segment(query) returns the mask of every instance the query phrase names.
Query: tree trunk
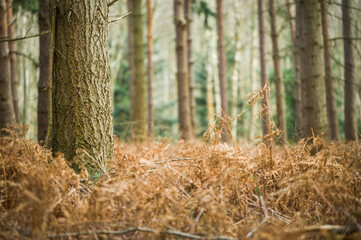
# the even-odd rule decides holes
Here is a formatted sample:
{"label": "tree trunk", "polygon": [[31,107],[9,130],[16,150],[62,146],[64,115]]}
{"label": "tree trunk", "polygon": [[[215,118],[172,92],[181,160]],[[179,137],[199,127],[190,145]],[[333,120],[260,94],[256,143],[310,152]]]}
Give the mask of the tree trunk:
{"label": "tree trunk", "polygon": [[[131,122],[134,118],[133,115],[134,113],[132,109],[134,109],[134,100],[133,100],[135,95],[134,90],[135,67],[134,56],[134,36],[133,27],[134,23],[133,18],[134,17],[130,16],[128,18],[127,16],[128,24],[128,42],[129,62],[129,74],[130,80],[129,78],[130,98],[130,118]],[[128,11],[131,12],[133,11],[133,0],[128,0],[127,3]],[[134,139],[134,125],[135,124],[131,123],[130,128],[131,135],[131,139]]]}
{"label": "tree trunk", "polygon": [[287,0],[287,3],[286,3],[289,20],[290,26],[290,30],[292,45],[293,63],[294,67],[295,81],[295,91],[296,113],[297,117],[296,130],[296,138],[298,138],[298,134],[302,133],[301,132],[302,126],[302,100],[301,102],[302,96],[301,88],[300,75],[300,61],[298,52],[297,47],[297,43],[299,36],[296,37],[295,28],[295,24],[294,15],[291,10],[291,4],[290,0]]}
{"label": "tree trunk", "polygon": [[[226,118],[228,114],[228,107],[227,90],[226,67],[226,58],[225,47],[224,34],[223,11],[223,0],[216,0],[217,16],[217,22],[218,44],[218,49],[219,71],[219,80],[220,86],[221,102],[221,106]],[[222,134],[222,141],[226,142],[228,137],[226,128],[224,128]]]}
{"label": "tree trunk", "polygon": [[321,1],[321,7],[322,29],[323,34],[324,54],[324,68],[325,74],[326,96],[327,112],[329,124],[329,133],[331,140],[340,140],[338,121],[337,117],[336,102],[334,94],[333,79],[332,68],[330,54],[329,40],[328,23],[328,9],[326,1]]}
{"label": "tree trunk", "polygon": [[[11,68],[9,50],[9,46],[8,42],[0,42],[0,129],[5,128],[7,124],[11,124],[15,123],[15,117],[13,101],[12,97],[11,76]],[[0,39],[7,38],[8,34],[7,13],[6,15],[7,6],[5,0],[0,0]],[[0,130],[0,137],[2,134]]]}
{"label": "tree trunk", "polygon": [[[266,73],[265,52],[264,33],[264,29],[263,8],[263,2],[262,0],[258,0],[258,13],[259,33],[259,42],[260,56],[261,84],[261,88],[265,87],[266,81]],[[268,133],[268,129],[267,122],[268,122],[267,118],[267,114],[263,114],[262,121],[263,132],[263,136],[266,136]],[[265,97],[262,101],[262,108],[266,108],[266,102]]]}
{"label": "tree trunk", "polygon": [[187,52],[187,25],[186,20],[184,14],[184,0],[174,0],[174,13],[175,17],[176,39],[177,70],[178,99],[179,126],[180,130],[180,138],[186,140],[192,139],[192,130],[190,114],[189,86],[188,75]]}
{"label": "tree trunk", "polygon": [[[12,41],[8,43],[10,54],[10,64],[11,72],[10,70],[11,78],[11,85],[12,93],[13,105],[15,117],[16,122],[19,123],[19,111],[18,102],[17,85],[16,64],[15,43],[16,42]],[[15,23],[13,17],[13,1],[11,0],[6,0],[8,9],[7,11],[8,31],[8,38],[12,40],[15,36]]]}
{"label": "tree trunk", "polygon": [[153,105],[153,89],[152,85],[153,81],[153,62],[152,58],[153,52],[153,41],[152,37],[153,33],[153,12],[151,0],[147,0],[147,49],[148,63],[147,67],[148,83],[148,137],[153,139],[154,135],[154,126]]}
{"label": "tree trunk", "polygon": [[192,15],[191,0],[185,0],[185,18],[187,22],[187,57],[188,71],[189,93],[190,115],[191,120],[192,132],[193,137],[195,137],[196,122],[195,119],[195,107],[194,90],[193,69],[192,48],[192,32],[191,27],[192,19]]}
{"label": "tree trunk", "polygon": [[[254,38],[254,32],[255,32],[252,27],[251,29],[250,38],[250,45],[251,49],[250,50],[250,70],[249,68],[250,74],[250,82],[251,90],[254,90],[255,88],[254,73],[254,44],[253,46]],[[247,138],[249,141],[252,137],[253,139],[253,131],[254,127],[253,120],[254,110],[255,106],[253,105],[250,106],[250,117],[248,127],[248,131]],[[254,26],[255,24],[255,16],[254,11],[256,7],[253,1],[252,2],[252,6],[251,21],[251,25]]]}
{"label": "tree trunk", "polygon": [[[45,141],[47,133],[48,128],[49,116],[49,90],[48,86],[49,72],[49,60],[50,56],[49,53],[51,41],[51,34],[47,34],[39,37],[40,42],[39,65],[40,75],[39,73],[38,92],[38,109],[37,107],[38,115],[38,142]],[[39,0],[39,17],[38,15],[39,30],[40,32],[49,31],[51,30],[50,24],[49,11],[49,0]]]}
{"label": "tree trunk", "polygon": [[354,59],[353,55],[352,34],[351,3],[353,1],[347,0],[342,0],[342,22],[343,26],[344,48],[344,63],[345,67],[344,72],[344,82],[345,80],[344,89],[344,94],[345,98],[344,102],[345,128],[345,140],[357,140],[358,138],[357,132],[356,113],[356,92],[355,69]]}
{"label": "tree trunk", "polygon": [[296,16],[298,36],[299,36],[298,46],[300,59],[300,74],[302,94],[303,118],[303,137],[312,136],[313,132],[315,136],[323,133],[327,139],[328,137],[328,125],[326,107],[325,82],[323,76],[323,62],[321,22],[320,5],[318,0],[297,0],[296,2],[297,18]]}
{"label": "tree trunk", "polygon": [[273,0],[269,0],[269,10],[271,29],[271,34],[273,54],[272,55],[273,58],[274,74],[276,89],[276,94],[277,116],[277,127],[282,131],[281,136],[287,141],[287,124],[286,120],[285,99],[285,95],[284,84],[281,71],[280,62],[279,50],[278,41],[278,34],[276,22],[276,18],[274,2]]}
{"label": "tree trunk", "polygon": [[132,12],[131,16],[133,23],[133,28],[132,30],[134,43],[133,41],[134,65],[134,72],[130,73],[135,75],[132,79],[132,88],[134,92],[132,102],[131,115],[132,117],[131,121],[133,122],[133,134],[132,136],[134,141],[145,141],[147,134],[147,120],[148,116],[147,111],[147,85],[145,77],[144,55],[143,34],[142,9],[142,0],[133,0],[132,7]]}
{"label": "tree trunk", "polygon": [[[53,58],[52,81],[50,86],[52,90],[52,124],[51,145],[54,152],[63,152],[66,159],[71,160],[79,148],[84,150],[102,165],[106,167],[106,162],[114,157],[111,96],[110,81],[110,72],[108,48],[108,4],[106,0],[97,1],[87,0],[70,0],[66,1],[52,1],[55,17],[52,29],[56,29],[53,35],[55,43]],[[98,167],[95,162],[86,157],[88,170],[92,175]]]}

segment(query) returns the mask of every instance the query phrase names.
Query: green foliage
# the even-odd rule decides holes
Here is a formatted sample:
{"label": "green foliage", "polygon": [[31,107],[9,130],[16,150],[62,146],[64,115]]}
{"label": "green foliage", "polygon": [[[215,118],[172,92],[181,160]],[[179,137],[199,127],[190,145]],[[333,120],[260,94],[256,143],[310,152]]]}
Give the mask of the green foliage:
{"label": "green foliage", "polygon": [[208,22],[208,18],[211,17],[216,17],[216,12],[211,9],[210,8],[207,2],[203,0],[202,0],[198,2],[195,2],[199,4],[193,4],[193,11],[197,13],[199,15],[204,15],[204,25],[207,29],[211,29],[211,28]]}
{"label": "green foliage", "polygon": [[295,75],[293,67],[290,68],[284,69],[283,70],[283,76],[285,89],[286,105],[286,115],[287,129],[287,133],[289,141],[295,140],[296,138],[295,134],[296,134],[297,113],[296,112],[296,102],[295,95],[296,97],[295,86]]}
{"label": "green foliage", "polygon": [[20,6],[23,10],[28,11],[29,11],[33,13],[37,13],[39,8],[38,4],[38,0],[13,0],[14,10],[15,12],[19,10]]}

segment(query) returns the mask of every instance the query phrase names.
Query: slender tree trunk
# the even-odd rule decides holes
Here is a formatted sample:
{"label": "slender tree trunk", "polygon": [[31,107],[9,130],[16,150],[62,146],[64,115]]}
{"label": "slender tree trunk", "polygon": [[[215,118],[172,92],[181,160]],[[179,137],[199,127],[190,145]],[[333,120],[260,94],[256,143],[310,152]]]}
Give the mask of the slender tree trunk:
{"label": "slender tree trunk", "polygon": [[[17,85],[16,64],[15,43],[16,42],[12,41],[8,43],[9,47],[10,55],[11,77],[11,86],[12,90],[13,106],[15,115],[15,119],[18,124],[19,122],[19,111],[18,102]],[[11,0],[6,0],[8,9],[7,11],[8,31],[8,38],[11,39],[15,37],[15,25],[13,17],[13,1]]]}
{"label": "slender tree trunk", "polygon": [[340,140],[338,121],[337,117],[336,102],[334,94],[333,79],[332,68],[331,64],[330,51],[329,43],[328,20],[328,9],[326,1],[320,1],[321,5],[322,30],[323,34],[324,54],[324,66],[325,76],[326,94],[327,112],[329,124],[329,135],[332,140]]}
{"label": "slender tree trunk", "polygon": [[276,89],[276,94],[277,116],[277,127],[282,131],[281,136],[285,139],[287,139],[287,128],[285,104],[285,95],[284,84],[281,71],[279,51],[278,40],[278,34],[276,22],[276,16],[274,2],[273,0],[269,0],[269,11],[271,27],[271,35],[273,52],[272,56],[273,58],[274,74]]}
{"label": "slender tree trunk", "polygon": [[[15,123],[15,118],[14,107],[12,98],[11,77],[11,68],[9,52],[9,47],[8,42],[0,42],[0,129],[5,128],[7,124],[11,124]],[[6,15],[7,6],[5,0],[0,0],[0,39],[7,38],[8,34],[7,13]],[[0,137],[2,134],[0,130]]]}
{"label": "slender tree trunk", "polygon": [[[108,51],[108,2],[104,0],[95,1],[91,0],[80,0],[57,1],[52,0],[52,4],[54,24],[53,29],[54,44],[52,76],[51,86],[52,92],[52,123],[51,146],[54,152],[62,152],[70,162],[78,149],[83,149],[90,155],[104,167],[108,161],[114,157],[111,96],[109,56]],[[95,162],[86,157],[88,170],[92,175],[98,167]]]}
{"label": "slender tree trunk", "polygon": [[344,72],[344,82],[345,80],[344,89],[344,93],[345,99],[344,103],[345,127],[345,140],[357,140],[358,138],[357,132],[356,111],[356,92],[355,69],[354,58],[353,54],[352,35],[351,1],[349,0],[342,0],[342,22],[343,26],[344,48],[344,63],[345,67]]}
{"label": "slender tree trunk", "polygon": [[[128,41],[129,61],[129,74],[130,78],[129,82],[130,86],[129,85],[130,91],[130,120],[133,121],[134,118],[133,115],[134,111],[131,109],[134,109],[134,95],[135,97],[134,88],[135,69],[134,52],[134,36],[133,27],[134,23],[132,15],[127,18],[128,22]],[[133,11],[133,0],[127,0],[127,3],[128,11],[131,12]],[[131,139],[135,139],[134,132],[134,124],[132,121],[131,126],[130,124]]]}
{"label": "slender tree trunk", "polygon": [[[217,16],[217,22],[218,44],[218,49],[219,71],[219,80],[220,86],[221,102],[221,106],[225,115],[227,115],[223,117],[226,117],[228,114],[228,107],[227,90],[226,67],[226,58],[225,47],[224,34],[223,11],[223,0],[216,0]],[[227,131],[225,127],[222,133],[222,139],[223,141],[227,141]]]}
{"label": "slender tree trunk", "polygon": [[302,95],[300,77],[300,61],[298,52],[297,47],[297,40],[300,36],[296,37],[295,29],[295,25],[294,14],[291,9],[291,1],[294,2],[291,0],[286,0],[287,11],[289,19],[290,26],[290,30],[292,45],[293,63],[294,67],[295,81],[295,91],[296,113],[297,117],[296,130],[296,137],[297,139],[301,131],[302,127],[302,103],[301,98],[302,100]]}
{"label": "slender tree trunk", "polygon": [[192,15],[191,0],[185,0],[185,18],[187,22],[187,54],[188,70],[189,92],[190,110],[191,118],[192,134],[194,138],[196,134],[195,132],[196,128],[195,113],[195,107],[194,90],[193,69],[192,48],[192,28],[191,30],[192,22]]}
{"label": "slender tree trunk", "polygon": [[[251,90],[254,90],[255,88],[254,75],[254,44],[253,46],[254,38],[254,32],[253,28],[251,28],[251,32],[250,41],[251,45],[250,54],[250,82]],[[250,117],[248,127],[248,134],[247,138],[249,141],[252,137],[253,139],[253,128],[254,130],[253,124],[254,107],[256,106],[251,105],[250,108]],[[253,27],[255,24],[255,14],[253,13],[256,7],[253,0],[251,0],[252,2],[251,24]]]}
{"label": "slender tree trunk", "polygon": [[328,137],[328,125],[326,107],[325,82],[323,76],[323,47],[321,27],[321,17],[319,0],[296,0],[297,18],[296,16],[298,36],[299,36],[298,46],[300,59],[300,76],[302,89],[303,123],[303,137],[312,136],[312,130],[315,135],[324,134],[327,139]]}
{"label": "slender tree trunk", "polygon": [[131,114],[132,118],[133,126],[133,137],[132,135],[134,141],[142,141],[146,139],[147,133],[147,120],[148,116],[147,111],[147,85],[145,77],[144,54],[143,33],[142,10],[142,0],[132,0],[132,13],[131,17],[133,22],[133,39],[134,67],[134,72],[131,72],[134,76],[132,83],[133,94]]}
{"label": "slender tree trunk", "polygon": [[[49,90],[48,86],[49,72],[49,64],[50,54],[49,54],[51,39],[51,34],[50,34],[40,36],[39,70],[40,69],[38,88],[38,109],[37,107],[38,115],[38,138],[39,142],[45,141],[47,133],[48,128],[49,114]],[[49,0],[39,0],[39,17],[38,15],[39,30],[40,32],[49,31],[51,30],[49,14]]]}
{"label": "slender tree trunk", "polygon": [[[260,58],[261,78],[261,88],[265,87],[266,81],[266,73],[265,52],[264,31],[263,6],[263,0],[258,0],[258,14],[259,34],[259,40]],[[263,136],[266,136],[268,133],[267,118],[267,114],[263,114],[262,121],[263,132]],[[265,97],[262,101],[262,108],[266,108],[266,104]]]}
{"label": "slender tree trunk", "polygon": [[148,137],[153,139],[154,135],[154,126],[153,105],[153,89],[152,85],[153,81],[153,62],[152,58],[153,54],[153,41],[152,37],[153,33],[153,12],[151,0],[147,0],[147,49],[148,63],[147,67],[148,83]]}
{"label": "slender tree trunk", "polygon": [[187,25],[186,20],[184,14],[184,0],[174,0],[174,12],[175,18],[176,38],[177,72],[178,98],[178,107],[179,119],[180,137],[181,139],[188,140],[192,139],[191,113],[190,115],[189,96],[188,66],[187,61]]}

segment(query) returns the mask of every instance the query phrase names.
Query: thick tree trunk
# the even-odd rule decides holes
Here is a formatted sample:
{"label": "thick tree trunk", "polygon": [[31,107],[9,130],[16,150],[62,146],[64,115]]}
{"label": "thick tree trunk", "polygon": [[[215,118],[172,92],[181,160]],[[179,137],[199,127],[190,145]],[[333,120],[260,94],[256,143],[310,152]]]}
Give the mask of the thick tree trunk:
{"label": "thick tree trunk", "polygon": [[[50,55],[49,53],[51,41],[51,34],[47,34],[39,37],[40,42],[39,65],[40,72],[39,76],[38,89],[38,106],[37,110],[38,114],[38,142],[45,141],[47,134],[49,118],[49,90],[48,86],[49,72],[49,61]],[[49,0],[39,0],[39,17],[38,15],[39,30],[40,32],[49,31],[51,30],[49,14]]]}
{"label": "thick tree trunk", "polygon": [[152,85],[153,81],[153,62],[152,58],[153,54],[153,37],[152,39],[153,31],[153,12],[151,0],[147,0],[147,51],[148,63],[147,67],[148,85],[148,136],[149,138],[153,138],[154,134],[154,125],[153,104],[153,89]]}
{"label": "thick tree trunk", "polygon": [[193,69],[192,48],[192,32],[191,28],[192,18],[192,13],[191,0],[185,0],[185,18],[187,22],[187,53],[188,71],[189,93],[190,111],[191,117],[190,115],[191,120],[192,132],[193,137],[195,137],[196,122],[195,117],[195,107],[194,90]]}
{"label": "thick tree trunk", "polygon": [[[54,39],[55,43],[54,49],[52,75],[52,126],[51,145],[54,152],[62,152],[68,160],[72,159],[78,149],[84,150],[102,165],[106,166],[106,161],[114,158],[114,150],[112,129],[112,114],[108,44],[108,4],[106,0],[97,1],[89,0],[70,0],[66,1],[53,1],[52,9],[56,10]],[[94,168],[99,168],[93,160],[87,158],[88,171],[94,174]]]}
{"label": "thick tree trunk", "polygon": [[322,29],[323,34],[324,54],[324,68],[325,74],[326,96],[327,112],[329,124],[329,135],[332,140],[340,140],[338,121],[337,117],[336,102],[334,94],[333,79],[332,68],[331,64],[330,51],[329,43],[328,20],[328,9],[326,1],[321,1],[321,7]]}
{"label": "thick tree trunk", "polygon": [[[8,42],[0,42],[0,129],[5,128],[7,124],[11,124],[15,123],[15,117],[13,101],[12,97],[11,76],[11,68]],[[5,0],[0,0],[0,39],[8,38],[8,34],[7,13],[6,15],[7,6]],[[0,130],[0,136],[2,135]]]}
{"label": "thick tree trunk", "polygon": [[132,102],[132,112],[133,132],[133,141],[145,141],[147,134],[147,120],[148,116],[147,111],[147,85],[145,77],[144,54],[143,33],[142,10],[142,0],[133,0],[132,7],[132,13],[131,17],[133,22],[133,28],[132,30],[134,43],[133,41],[134,65],[134,72],[130,73],[134,75],[132,83],[132,88],[134,92]]}
{"label": "thick tree trunk", "polygon": [[294,67],[295,81],[295,93],[296,113],[297,117],[296,130],[296,138],[298,138],[298,134],[300,134],[302,127],[302,103],[301,98],[302,100],[302,95],[300,77],[300,61],[298,52],[297,47],[297,43],[299,36],[297,37],[296,38],[295,27],[294,13],[291,9],[291,0],[286,0],[287,11],[289,19],[290,26],[290,30],[292,45],[293,63]]}
{"label": "thick tree trunk", "polygon": [[273,54],[272,55],[273,58],[274,74],[276,89],[276,94],[277,116],[277,127],[282,131],[281,136],[287,141],[287,129],[285,103],[285,95],[284,84],[281,71],[279,51],[278,42],[278,33],[276,25],[276,18],[274,2],[273,0],[269,0],[269,10],[271,29],[271,34]]}
{"label": "thick tree trunk", "polygon": [[[228,115],[227,83],[226,74],[226,58],[225,47],[224,34],[223,11],[223,0],[216,0],[217,16],[217,22],[218,44],[218,50],[219,72],[220,93],[221,97],[221,106],[223,111],[225,115]],[[222,139],[223,141],[227,141],[227,131],[225,127],[222,133]]]}
{"label": "thick tree trunk", "polygon": [[[258,0],[258,14],[259,34],[259,41],[260,59],[261,79],[261,88],[265,87],[266,81],[266,73],[265,52],[264,31],[263,6],[263,0]],[[263,114],[262,121],[263,132],[263,136],[266,136],[268,133],[268,128],[267,124],[268,120],[267,118],[267,114]],[[262,108],[266,108],[266,102],[265,97],[262,101]]]}
{"label": "thick tree trunk", "polygon": [[178,101],[179,124],[180,132],[180,138],[186,140],[192,139],[192,132],[190,108],[189,103],[190,103],[189,96],[188,66],[187,61],[187,25],[186,20],[184,14],[184,0],[174,0],[174,13],[175,17],[176,39],[177,70]]}
{"label": "thick tree trunk", "polygon": [[344,89],[344,94],[345,98],[344,102],[345,128],[345,140],[357,140],[358,138],[357,132],[356,111],[356,89],[355,72],[354,55],[353,57],[352,33],[351,2],[353,1],[347,0],[342,0],[342,20],[343,26],[344,48],[344,63],[345,67],[344,72],[344,82],[345,80]]}
{"label": "thick tree trunk", "polygon": [[[16,42],[12,41],[8,43],[9,47],[10,54],[11,82],[12,95],[14,112],[15,114],[15,119],[18,124],[19,122],[19,111],[18,102],[17,85],[16,64],[15,43]],[[8,9],[7,11],[8,31],[8,38],[12,40],[15,36],[15,26],[13,16],[13,1],[11,0],[6,0]]]}
{"label": "thick tree trunk", "polygon": [[321,26],[321,22],[320,5],[318,0],[296,0],[297,18],[296,16],[298,36],[299,36],[298,46],[300,59],[300,75],[302,91],[303,121],[303,137],[312,136],[312,128],[314,135],[324,134],[327,139],[328,137],[328,125],[326,107],[325,82],[323,76],[323,50]]}

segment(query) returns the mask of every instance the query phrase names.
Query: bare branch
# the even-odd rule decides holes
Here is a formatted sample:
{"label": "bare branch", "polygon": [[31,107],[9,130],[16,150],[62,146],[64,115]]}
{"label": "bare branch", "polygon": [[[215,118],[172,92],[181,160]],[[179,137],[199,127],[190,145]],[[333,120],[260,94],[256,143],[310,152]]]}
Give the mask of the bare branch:
{"label": "bare branch", "polygon": [[130,12],[120,17],[110,21],[107,23],[111,23],[121,20],[131,14],[133,12]]}
{"label": "bare branch", "polygon": [[37,37],[51,33],[51,31],[46,31],[38,34],[22,37],[10,39],[6,38],[2,38],[1,37],[0,42],[10,42],[23,40],[31,38]]}

